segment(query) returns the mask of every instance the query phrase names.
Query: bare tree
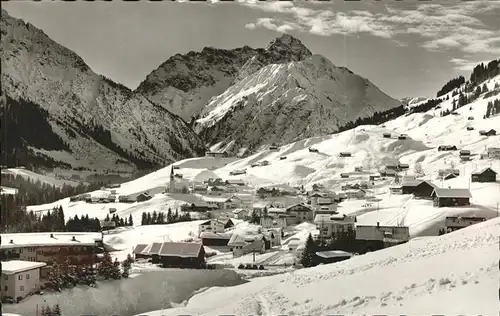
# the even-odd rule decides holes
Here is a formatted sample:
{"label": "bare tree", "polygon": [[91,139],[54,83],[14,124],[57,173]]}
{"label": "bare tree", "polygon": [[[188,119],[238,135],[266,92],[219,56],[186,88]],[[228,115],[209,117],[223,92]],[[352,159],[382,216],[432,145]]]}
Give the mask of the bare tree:
{"label": "bare tree", "polygon": [[421,176],[425,176],[425,173],[422,167],[420,162],[416,162],[418,163],[415,163],[414,167],[414,171],[416,175]]}

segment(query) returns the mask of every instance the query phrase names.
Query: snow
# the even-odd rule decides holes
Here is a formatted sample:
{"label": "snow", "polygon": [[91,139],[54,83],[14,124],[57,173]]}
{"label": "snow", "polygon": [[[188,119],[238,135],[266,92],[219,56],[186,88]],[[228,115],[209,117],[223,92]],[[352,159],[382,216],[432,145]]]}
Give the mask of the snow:
{"label": "snow", "polygon": [[1,263],[2,267],[2,274],[6,274],[8,275],[15,274],[21,272],[38,268],[42,267],[46,265],[46,263],[40,262],[25,261],[17,260],[12,260],[8,261],[5,261]]}
{"label": "snow", "polygon": [[78,186],[79,182],[69,180],[65,179],[61,179],[54,176],[38,174],[38,173],[22,168],[10,168],[6,169],[2,169],[1,174],[10,174],[16,176],[20,176],[25,179],[29,179],[34,182],[39,181],[46,184],[52,185],[58,187],[62,187],[63,185],[74,186]]}
{"label": "snow", "polygon": [[[1,235],[1,245],[2,249],[21,246],[28,247],[33,247],[41,245],[76,245],[94,245],[96,240],[101,240],[101,233],[63,232],[65,233],[58,232],[48,233],[50,232],[44,232],[42,233],[10,233]],[[72,240],[74,236],[76,240]]]}
{"label": "snow", "polygon": [[211,288],[191,298],[187,306],[147,313],[148,316],[189,314],[218,315],[277,315],[376,314],[408,314],[411,310],[411,315],[438,314],[474,314],[493,315],[498,312],[498,239],[500,235],[500,219],[496,218],[443,236],[409,241],[405,244],[362,255],[337,263],[299,270],[289,273],[255,279],[245,284],[227,288]]}

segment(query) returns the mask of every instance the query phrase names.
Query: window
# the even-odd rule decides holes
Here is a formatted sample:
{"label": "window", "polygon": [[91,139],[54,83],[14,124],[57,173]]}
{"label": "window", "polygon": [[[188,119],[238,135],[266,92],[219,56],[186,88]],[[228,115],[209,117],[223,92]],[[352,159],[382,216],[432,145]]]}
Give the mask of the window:
{"label": "window", "polygon": [[4,289],[4,291],[8,291],[8,286],[5,286]]}
{"label": "window", "polygon": [[8,280],[8,275],[5,275],[4,278],[4,280]]}
{"label": "window", "polygon": [[20,286],[20,291],[23,292],[24,290],[24,286]]}
{"label": "window", "polygon": [[22,274],[21,276],[20,274],[18,277],[18,280],[22,280],[23,278]]}
{"label": "window", "polygon": [[27,280],[30,279],[30,274],[26,274],[26,278]]}

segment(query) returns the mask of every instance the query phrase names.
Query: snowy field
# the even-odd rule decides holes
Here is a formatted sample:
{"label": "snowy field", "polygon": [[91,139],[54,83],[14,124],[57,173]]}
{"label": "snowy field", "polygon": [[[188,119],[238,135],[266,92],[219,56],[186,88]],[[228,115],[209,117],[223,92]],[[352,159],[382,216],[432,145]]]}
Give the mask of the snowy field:
{"label": "snowy field", "polygon": [[74,186],[78,186],[80,182],[65,179],[57,178],[51,175],[45,175],[39,174],[29,170],[21,168],[9,168],[7,169],[2,169],[1,172],[3,174],[10,174],[15,176],[17,175],[35,182],[40,180],[40,182],[58,187],[62,187],[63,185]]}
{"label": "snowy field", "polygon": [[212,288],[189,299],[188,306],[142,314],[151,316],[168,315],[320,315],[336,314],[435,315],[494,315],[498,313],[498,239],[500,235],[500,219],[494,219],[449,234],[432,238],[419,238],[405,244],[358,256],[343,262],[310,268],[279,275],[254,279],[250,283],[228,288]]}

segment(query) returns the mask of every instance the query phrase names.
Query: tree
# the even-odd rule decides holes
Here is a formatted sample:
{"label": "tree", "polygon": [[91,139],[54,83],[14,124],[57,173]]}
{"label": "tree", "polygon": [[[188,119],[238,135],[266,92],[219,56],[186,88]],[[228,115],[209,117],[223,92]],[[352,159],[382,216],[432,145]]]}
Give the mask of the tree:
{"label": "tree", "polygon": [[60,291],[63,287],[63,277],[59,264],[55,263],[54,263],[49,273],[48,282],[50,287],[57,291]]}
{"label": "tree", "polygon": [[110,273],[110,277],[114,279],[119,279],[121,278],[120,263],[115,257],[115,261],[112,263],[112,267]]}
{"label": "tree", "polygon": [[111,278],[113,267],[113,262],[110,253],[107,251],[105,251],[101,262],[98,267],[98,275],[107,279]]}
{"label": "tree", "polygon": [[55,304],[52,310],[52,311],[51,315],[54,316],[61,316],[61,310],[59,304]]}
{"label": "tree", "polygon": [[422,167],[420,162],[416,162],[414,166],[414,170],[415,174],[420,176],[424,176],[425,174]]}
{"label": "tree", "polygon": [[129,215],[128,224],[129,226],[133,226],[133,219],[131,214]]}
{"label": "tree", "polygon": [[141,225],[147,225],[147,216],[146,212],[143,212],[142,214],[141,221]]}
{"label": "tree", "polygon": [[304,250],[303,250],[300,262],[304,267],[310,267],[314,266],[316,262],[315,255],[316,246],[313,239],[311,234],[309,234],[308,238],[307,238]]}
{"label": "tree", "polygon": [[122,277],[127,278],[128,278],[130,269],[131,269],[131,264],[133,263],[133,259],[131,255],[129,254],[128,254],[126,259],[123,261],[122,266],[123,270]]}
{"label": "tree", "polygon": [[173,221],[173,215],[171,209],[169,208],[167,212],[167,223],[172,223]]}
{"label": "tree", "polygon": [[255,210],[251,213],[250,222],[251,223],[256,224],[260,224],[260,218],[256,210]]}

